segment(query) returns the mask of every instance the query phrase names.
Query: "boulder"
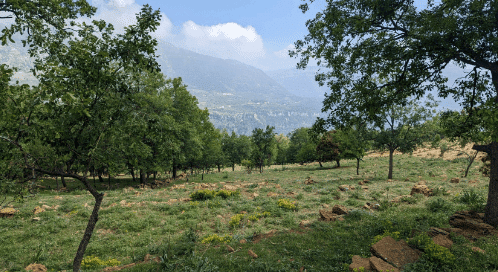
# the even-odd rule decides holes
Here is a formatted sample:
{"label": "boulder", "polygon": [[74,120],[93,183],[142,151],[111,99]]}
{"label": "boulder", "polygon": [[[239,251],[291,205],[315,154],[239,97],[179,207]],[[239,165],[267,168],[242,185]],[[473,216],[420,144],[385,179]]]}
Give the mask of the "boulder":
{"label": "boulder", "polygon": [[348,214],[349,210],[344,206],[340,205],[336,205],[332,208],[332,212],[338,215]]}
{"label": "boulder", "polygon": [[252,250],[248,250],[248,254],[252,257],[254,258],[258,258],[258,255],[253,252]]}
{"label": "boulder", "polygon": [[331,211],[323,210],[319,210],[320,217],[319,220],[322,221],[335,221],[336,219],[337,214],[336,214]]}
{"label": "boulder", "polygon": [[13,217],[16,211],[14,208],[5,208],[0,210],[0,218],[3,217]]}
{"label": "boulder", "polygon": [[349,185],[340,185],[339,188],[341,191],[346,191],[350,190]]}
{"label": "boulder", "polygon": [[378,272],[383,271],[383,272],[387,271],[392,272],[400,272],[400,270],[379,258],[372,256],[373,257],[369,258],[370,266],[373,270]]}
{"label": "boulder", "polygon": [[36,215],[37,214],[45,211],[46,210],[38,206],[36,206],[34,210],[33,209],[33,213]]}
{"label": "boulder", "polygon": [[432,238],[433,242],[441,246],[445,247],[449,249],[452,247],[453,243],[453,241],[448,237],[450,236],[446,235],[439,234]]}
{"label": "boulder", "polygon": [[464,234],[464,236],[470,236],[473,238],[480,238],[480,237],[492,234],[498,234],[497,230],[492,226],[488,224],[484,223],[483,218],[484,220],[484,214],[471,211],[458,211],[449,218],[449,224],[455,228],[462,229],[467,235]]}
{"label": "boulder", "polygon": [[432,189],[430,189],[426,186],[428,185],[415,185],[412,189],[410,195],[419,194],[423,194],[424,196],[428,196],[432,195]]}
{"label": "boulder", "polygon": [[363,258],[357,255],[354,255],[352,258],[352,262],[349,266],[349,270],[352,271],[354,271],[354,269],[357,269],[357,271],[360,271],[360,268],[364,268],[364,271],[372,271],[370,264],[369,258]]}
{"label": "boulder", "polygon": [[415,249],[413,249],[403,240],[397,241],[390,236],[386,236],[378,242],[371,247],[371,251],[372,255],[377,257],[383,260],[393,264],[399,268],[403,268],[407,264],[416,262],[420,258],[421,252]]}
{"label": "boulder", "polygon": [[28,265],[25,269],[26,271],[41,272],[46,272],[47,270],[47,269],[44,265],[35,263]]}

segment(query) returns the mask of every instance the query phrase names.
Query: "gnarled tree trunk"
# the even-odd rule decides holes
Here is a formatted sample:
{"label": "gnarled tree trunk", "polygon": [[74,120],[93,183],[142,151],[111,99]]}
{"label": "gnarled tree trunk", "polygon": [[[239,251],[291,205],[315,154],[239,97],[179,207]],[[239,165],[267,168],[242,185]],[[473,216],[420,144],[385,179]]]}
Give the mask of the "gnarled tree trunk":
{"label": "gnarled tree trunk", "polygon": [[486,152],[491,159],[490,170],[490,179],[488,195],[487,203],[485,209],[485,216],[484,221],[492,226],[497,227],[498,225],[498,142],[492,142],[491,144],[485,145],[474,145],[472,149],[479,151]]}

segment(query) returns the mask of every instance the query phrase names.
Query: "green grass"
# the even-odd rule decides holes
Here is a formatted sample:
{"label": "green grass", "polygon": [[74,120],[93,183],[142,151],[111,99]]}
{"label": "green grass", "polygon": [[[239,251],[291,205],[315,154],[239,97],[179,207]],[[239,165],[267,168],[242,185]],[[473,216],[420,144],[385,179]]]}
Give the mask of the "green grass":
{"label": "green grass", "polygon": [[[476,161],[467,179],[480,181],[472,184],[465,182],[454,184],[448,181],[453,177],[459,177],[466,163],[461,160],[426,159],[407,155],[396,155],[393,182],[387,183],[388,157],[366,158],[360,165],[360,175],[356,176],[355,161],[343,161],[340,168],[334,168],[335,163],[326,163],[322,169],[317,164],[297,165],[276,166],[265,168],[262,174],[255,172],[248,174],[243,169],[233,172],[228,168],[219,173],[191,176],[188,183],[183,180],[172,182],[169,186],[152,189],[129,188],[136,184],[128,177],[113,178],[112,183],[120,183],[119,188],[109,190],[96,180],[97,189],[106,193],[97,225],[84,256],[96,256],[102,262],[115,259],[123,265],[144,260],[147,254],[161,258],[161,263],[143,263],[123,271],[298,271],[302,266],[308,271],[344,271],[353,255],[370,256],[369,247],[376,236],[399,231],[400,239],[408,239],[413,229],[425,231],[432,227],[449,227],[448,218],[455,211],[471,208],[480,209],[487,193],[488,178],[480,176],[475,167],[481,163]],[[18,211],[13,218],[0,218],[0,272],[21,271],[32,262],[42,263],[51,271],[71,270],[73,259],[94,204],[93,196],[80,189],[81,185],[68,179],[68,192],[55,192],[55,179],[45,179],[38,184],[44,186],[35,197],[27,199],[24,203],[12,203]],[[418,262],[407,267],[406,271],[493,271],[498,269],[498,237],[483,238],[473,245],[457,237],[451,252],[457,257],[455,264],[435,263],[432,259],[424,257]],[[212,190],[220,190],[225,185],[236,186],[241,195],[234,198],[215,197],[205,200],[180,201],[199,189],[200,183],[217,184]],[[353,210],[343,221],[327,222],[318,221],[320,209],[330,208],[336,204],[344,205]],[[422,180],[435,190],[436,196],[427,198],[419,196],[403,199],[398,205],[390,202],[395,196],[408,195],[412,186]],[[201,243],[202,239],[215,236],[232,238],[218,243]],[[380,204],[379,210],[372,213],[360,208],[367,202]],[[34,216],[33,209],[41,205],[58,206],[57,210],[49,209]],[[338,190],[338,185],[356,185],[356,190],[344,192]],[[244,214],[237,225],[231,226],[229,221],[238,214]],[[487,252],[483,254],[472,251],[471,246],[478,246]],[[279,198],[296,204],[296,208],[288,208]],[[368,179],[366,191],[357,182]],[[309,177],[318,183],[309,185],[303,183]],[[255,260],[247,253],[250,249],[259,256]],[[302,220],[311,221],[305,228],[298,225]],[[228,252],[226,245],[231,246],[236,252]],[[101,272],[104,266],[93,269]],[[258,216],[266,211],[266,216]]]}

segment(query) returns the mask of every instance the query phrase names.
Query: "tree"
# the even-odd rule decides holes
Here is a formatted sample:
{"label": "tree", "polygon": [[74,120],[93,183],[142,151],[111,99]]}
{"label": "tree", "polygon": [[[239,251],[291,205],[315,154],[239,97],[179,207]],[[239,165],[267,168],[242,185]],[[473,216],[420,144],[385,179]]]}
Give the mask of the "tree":
{"label": "tree", "polygon": [[386,149],[389,151],[389,166],[388,179],[392,179],[393,169],[393,157],[394,151],[398,150],[403,153],[410,153],[419,146],[429,139],[428,135],[426,134],[427,130],[423,126],[425,121],[431,117],[431,108],[437,105],[428,101],[424,107],[420,107],[414,101],[410,101],[406,106],[394,106],[388,111],[375,117],[377,121],[376,126],[381,130],[375,135],[374,146],[382,151]]}
{"label": "tree", "polygon": [[336,161],[338,167],[340,167],[340,156],[341,152],[340,145],[336,136],[337,131],[334,130],[323,133],[316,147],[317,156],[321,166],[322,166],[321,162],[332,161]]}
{"label": "tree", "polygon": [[349,128],[346,128],[339,130],[336,136],[341,150],[340,157],[346,159],[350,158],[357,160],[356,169],[357,175],[359,175],[359,164],[361,159],[365,156],[367,151],[371,146],[372,133],[366,127],[365,123],[359,123]]}
{"label": "tree", "polygon": [[283,135],[283,134],[275,135],[275,136],[277,152],[277,156],[275,160],[276,163],[282,165],[282,166],[286,163],[288,162],[289,154],[288,149],[289,151],[290,142],[289,138]]}
{"label": "tree", "polygon": [[300,163],[311,162],[316,160],[316,144],[312,140],[309,133],[310,129],[305,127],[300,127],[302,128],[295,129],[289,136],[290,141],[289,146],[288,152],[289,156],[289,161],[293,163]]}
{"label": "tree", "polygon": [[[446,97],[451,94],[455,100],[462,100],[461,104],[469,113],[469,121],[475,115],[483,124],[487,134],[491,137],[491,142],[486,145],[473,145],[474,150],[486,152],[491,158],[491,168],[488,198],[485,213],[485,222],[498,227],[498,69],[496,40],[498,36],[498,27],[496,23],[498,11],[498,2],[473,0],[445,1],[436,4],[431,0],[427,0],[428,8],[417,10],[413,1],[382,0],[378,1],[360,0],[355,1],[343,0],[327,1],[327,7],[306,23],[309,32],[304,39],[295,42],[295,50],[290,51],[290,56],[302,56],[297,68],[305,68],[310,58],[318,59],[318,65],[324,64],[330,71],[317,73],[316,79],[322,86],[326,81],[331,90],[324,101],[324,111],[332,111],[327,121],[332,124],[339,125],[348,123],[348,117],[359,112],[373,116],[394,105],[406,106],[406,98],[414,96],[419,99],[428,91],[436,89],[440,97]],[[475,69],[467,73],[467,77],[451,87],[445,84],[446,80],[441,71],[451,62],[456,63],[463,68],[467,65]],[[464,122],[458,131],[463,134],[476,126],[471,122]],[[373,79],[391,74],[389,82],[379,83]],[[304,13],[309,9],[308,2],[299,6]],[[381,93],[384,88],[387,92]]]}
{"label": "tree", "polygon": [[[155,59],[155,47],[157,43],[150,35],[159,24],[160,13],[145,5],[137,16],[137,24],[125,28],[125,34],[113,35],[113,26],[101,21],[94,21],[90,24],[70,24],[77,29],[78,37],[69,39],[65,44],[55,38],[43,44],[44,48],[57,54],[40,55],[35,61],[35,72],[40,82],[33,105],[36,114],[29,116],[33,121],[22,123],[20,129],[29,132],[16,139],[2,133],[0,139],[7,142],[23,155],[23,168],[38,173],[64,177],[71,177],[80,181],[96,200],[95,204],[82,239],[73,262],[73,271],[79,271],[85,250],[89,242],[98,219],[98,214],[103,197],[88,181],[88,173],[96,160],[108,159],[112,161],[99,161],[104,165],[108,165],[116,159],[98,156],[101,148],[106,147],[113,130],[119,126],[120,120],[126,119],[129,114],[133,114],[133,99],[139,89],[130,84],[133,78],[140,77],[143,70],[158,71],[159,67]],[[63,170],[58,165],[66,165]]]}
{"label": "tree", "polygon": [[271,164],[272,155],[274,151],[276,143],[273,130],[274,130],[274,127],[267,126],[265,130],[259,128],[255,128],[252,132],[251,138],[253,145],[252,156],[252,160],[257,167],[258,165],[261,174],[263,166]]}
{"label": "tree", "polygon": [[222,134],[222,149],[228,161],[232,167],[232,171],[234,171],[235,164],[240,164],[243,159],[248,159],[251,154],[251,146],[250,137],[243,135],[237,136],[234,131],[229,135],[227,131],[223,129]]}

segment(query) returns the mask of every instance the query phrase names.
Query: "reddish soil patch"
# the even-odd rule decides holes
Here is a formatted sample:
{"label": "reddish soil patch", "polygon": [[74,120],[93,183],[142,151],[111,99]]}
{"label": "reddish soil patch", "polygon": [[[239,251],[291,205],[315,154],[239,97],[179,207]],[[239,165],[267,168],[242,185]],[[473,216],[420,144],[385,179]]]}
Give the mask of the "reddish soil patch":
{"label": "reddish soil patch", "polygon": [[276,234],[277,231],[275,230],[273,230],[265,234],[259,234],[253,237],[252,241],[253,243],[257,243],[261,241],[262,239],[266,239],[272,237]]}

